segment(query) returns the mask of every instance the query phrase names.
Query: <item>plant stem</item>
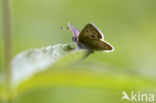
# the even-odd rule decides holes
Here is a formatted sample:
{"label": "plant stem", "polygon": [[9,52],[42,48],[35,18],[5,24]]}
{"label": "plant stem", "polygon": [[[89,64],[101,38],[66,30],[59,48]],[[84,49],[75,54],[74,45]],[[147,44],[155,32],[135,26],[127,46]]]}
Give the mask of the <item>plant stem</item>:
{"label": "plant stem", "polygon": [[4,66],[5,70],[4,68],[5,73],[6,83],[6,87],[8,95],[8,101],[6,102],[11,103],[10,98],[11,100],[11,69],[10,65],[12,54],[12,44],[11,46],[12,42],[11,37],[12,37],[12,33],[11,18],[11,4],[10,6],[11,1],[9,0],[2,0],[2,4],[3,20],[3,26],[4,42],[4,55],[5,59],[4,64],[5,62]]}

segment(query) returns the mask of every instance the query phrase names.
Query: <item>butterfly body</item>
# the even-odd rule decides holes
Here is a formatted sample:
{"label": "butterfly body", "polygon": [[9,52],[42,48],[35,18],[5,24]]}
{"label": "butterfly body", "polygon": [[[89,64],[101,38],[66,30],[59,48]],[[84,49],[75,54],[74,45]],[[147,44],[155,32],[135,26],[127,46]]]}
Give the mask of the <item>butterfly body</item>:
{"label": "butterfly body", "polygon": [[69,28],[70,28],[74,35],[74,37],[72,39],[77,45],[80,49],[87,49],[93,51],[95,50],[100,51],[112,51],[113,49],[113,48],[110,44],[103,40],[104,38],[104,37],[102,33],[103,32],[99,32],[101,31],[95,27],[92,23],[88,23],[90,24],[87,24],[81,32],[70,24],[69,23]]}

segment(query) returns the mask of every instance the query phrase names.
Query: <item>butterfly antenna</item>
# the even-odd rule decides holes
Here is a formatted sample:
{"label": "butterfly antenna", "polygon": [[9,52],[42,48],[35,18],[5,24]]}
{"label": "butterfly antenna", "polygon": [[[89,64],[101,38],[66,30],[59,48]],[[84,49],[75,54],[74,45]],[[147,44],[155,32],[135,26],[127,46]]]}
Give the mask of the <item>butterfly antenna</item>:
{"label": "butterfly antenna", "polygon": [[60,26],[60,29],[65,31],[70,32],[69,27],[66,27],[66,28],[62,26],[61,28]]}

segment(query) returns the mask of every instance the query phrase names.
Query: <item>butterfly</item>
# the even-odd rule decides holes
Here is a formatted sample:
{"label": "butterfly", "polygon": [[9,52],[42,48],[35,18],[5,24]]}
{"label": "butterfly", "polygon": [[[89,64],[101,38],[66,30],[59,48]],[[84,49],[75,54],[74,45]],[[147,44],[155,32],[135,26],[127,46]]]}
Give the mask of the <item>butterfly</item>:
{"label": "butterfly", "polygon": [[109,52],[114,50],[113,46],[107,42],[105,41],[104,40],[104,36],[100,30],[92,23],[87,24],[83,29],[84,30],[80,31],[72,25],[69,22],[68,25],[69,28],[72,32],[74,36],[72,39],[74,43],[75,42],[80,49],[86,49],[93,52],[94,50],[97,51],[105,51]]}

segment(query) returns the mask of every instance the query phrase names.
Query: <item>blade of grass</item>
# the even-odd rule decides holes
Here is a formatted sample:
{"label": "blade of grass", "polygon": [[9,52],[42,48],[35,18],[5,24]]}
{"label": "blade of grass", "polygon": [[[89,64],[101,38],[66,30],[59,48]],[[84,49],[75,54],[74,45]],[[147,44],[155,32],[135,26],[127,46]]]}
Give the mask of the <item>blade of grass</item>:
{"label": "blade of grass", "polygon": [[2,11],[3,15],[2,13],[3,17],[3,27],[4,43],[4,54],[5,56],[4,65],[5,81],[7,82],[5,82],[7,93],[8,98],[7,103],[11,103],[11,92],[10,94],[11,88],[11,84],[10,86],[11,80],[10,82],[11,78],[11,70],[10,63],[12,55],[12,44],[11,46],[12,42],[11,44],[12,40],[11,41],[12,33],[11,19],[12,21],[11,16],[11,0],[2,0]]}

